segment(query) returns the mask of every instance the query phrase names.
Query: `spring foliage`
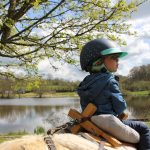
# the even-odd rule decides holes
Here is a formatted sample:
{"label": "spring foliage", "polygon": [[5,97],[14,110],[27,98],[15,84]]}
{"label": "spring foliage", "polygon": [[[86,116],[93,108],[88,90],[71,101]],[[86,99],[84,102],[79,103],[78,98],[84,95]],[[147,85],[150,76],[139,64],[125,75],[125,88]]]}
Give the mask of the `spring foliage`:
{"label": "spring foliage", "polygon": [[[78,55],[83,44],[87,41],[94,38],[102,37],[106,37],[110,39],[118,41],[119,44],[125,44],[124,40],[120,39],[120,35],[125,34],[134,34],[129,30],[130,25],[126,23],[126,19],[131,17],[132,12],[136,11],[139,5],[147,0],[131,0],[129,3],[125,0],[118,0],[114,1],[110,0],[59,0],[55,1],[47,0],[4,0],[0,2],[0,66],[3,66],[4,70],[11,68],[15,69],[26,68],[28,72],[36,71],[38,62],[46,57],[64,61],[72,64],[76,63],[76,59],[71,55]],[[3,76],[4,71],[0,72]],[[9,60],[5,61],[7,57]]]}

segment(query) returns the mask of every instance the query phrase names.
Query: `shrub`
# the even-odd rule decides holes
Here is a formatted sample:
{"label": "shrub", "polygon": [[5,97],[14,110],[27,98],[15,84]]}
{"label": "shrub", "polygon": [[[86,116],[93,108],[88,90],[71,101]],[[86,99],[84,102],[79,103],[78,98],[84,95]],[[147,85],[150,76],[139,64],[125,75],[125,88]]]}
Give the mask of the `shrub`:
{"label": "shrub", "polygon": [[39,126],[35,128],[34,131],[35,134],[41,134],[45,133],[45,129],[43,127]]}

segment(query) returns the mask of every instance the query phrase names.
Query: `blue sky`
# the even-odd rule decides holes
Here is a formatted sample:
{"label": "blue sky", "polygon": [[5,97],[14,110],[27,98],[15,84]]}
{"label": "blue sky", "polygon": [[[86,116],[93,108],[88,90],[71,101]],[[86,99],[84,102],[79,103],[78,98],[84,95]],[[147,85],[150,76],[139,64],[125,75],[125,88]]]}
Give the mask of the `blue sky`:
{"label": "blue sky", "polygon": [[[136,37],[126,36],[128,35],[123,35],[123,37],[126,41],[127,42],[127,46],[122,47],[122,49],[127,51],[129,54],[127,57],[122,59],[119,64],[119,68],[116,74],[125,75],[125,76],[129,74],[129,72],[133,67],[138,66],[149,64],[150,64],[150,0],[149,1],[139,7],[138,11],[133,14],[131,19],[126,22],[129,22],[132,26],[133,30],[135,30],[137,31],[137,35]],[[61,64],[58,62],[52,62],[59,68],[56,72],[52,67],[51,68],[48,60],[43,60],[39,65],[39,69],[41,73],[46,74],[50,74],[48,75],[54,78],[61,78],[67,80],[75,81],[76,80],[81,80],[88,74],[82,71],[81,71],[80,67],[68,65],[69,64]]]}

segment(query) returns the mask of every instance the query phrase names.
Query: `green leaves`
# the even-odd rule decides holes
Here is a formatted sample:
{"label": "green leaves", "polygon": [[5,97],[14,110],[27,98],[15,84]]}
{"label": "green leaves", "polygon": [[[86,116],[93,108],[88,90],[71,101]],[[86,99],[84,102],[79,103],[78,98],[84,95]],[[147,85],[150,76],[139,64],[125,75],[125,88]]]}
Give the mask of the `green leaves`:
{"label": "green leaves", "polygon": [[109,0],[83,0],[85,1],[78,0],[74,1],[70,0],[62,1],[36,0],[32,1],[28,0],[22,1],[18,1],[17,5],[13,5],[13,12],[9,3],[5,0],[2,2],[0,2],[0,30],[1,28],[0,36],[1,40],[0,41],[1,49],[0,56],[12,59],[16,58],[18,62],[18,68],[26,69],[27,72],[32,72],[33,69],[37,74],[37,69],[35,69],[38,64],[38,62],[46,57],[51,58],[55,58],[60,61],[64,60],[68,63],[74,64],[78,60],[68,56],[68,52],[73,52],[79,54],[82,47],[88,40],[95,38],[104,37],[117,41],[121,44],[125,44],[125,41],[121,37],[122,34],[134,35],[134,32],[130,31],[130,25],[125,22],[130,16],[133,11],[136,11],[138,5],[142,4],[143,0],[139,3],[139,1],[131,0],[128,4],[126,0],[113,1]]}
{"label": "green leaves", "polygon": [[35,0],[35,1],[31,3],[34,7],[40,6],[39,5],[39,3],[43,1],[41,0]]}

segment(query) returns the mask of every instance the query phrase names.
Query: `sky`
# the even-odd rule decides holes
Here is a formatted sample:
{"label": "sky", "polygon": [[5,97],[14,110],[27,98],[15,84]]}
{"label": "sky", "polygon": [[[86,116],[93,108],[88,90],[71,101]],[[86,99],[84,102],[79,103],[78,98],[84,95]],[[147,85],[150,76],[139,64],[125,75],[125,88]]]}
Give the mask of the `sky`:
{"label": "sky", "polygon": [[[128,56],[127,56],[119,61],[119,68],[116,74],[127,76],[132,68],[138,66],[150,64],[150,0],[147,0],[149,1],[145,3],[139,7],[138,11],[133,13],[132,18],[128,21],[132,26],[133,30],[137,31],[137,35],[136,37],[124,35],[124,39],[126,40],[127,44],[124,48],[123,46],[122,49],[128,52]],[[83,72],[79,66],[74,66],[67,64],[62,64],[59,62],[51,62],[58,67],[58,70],[55,70],[51,67],[48,59],[45,60],[39,63],[39,71],[43,74],[49,75],[49,77],[54,78],[60,78],[66,80],[75,81],[79,80],[80,81],[88,74],[85,72]]]}

